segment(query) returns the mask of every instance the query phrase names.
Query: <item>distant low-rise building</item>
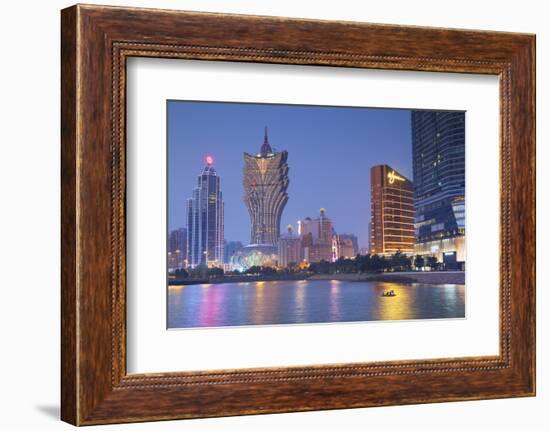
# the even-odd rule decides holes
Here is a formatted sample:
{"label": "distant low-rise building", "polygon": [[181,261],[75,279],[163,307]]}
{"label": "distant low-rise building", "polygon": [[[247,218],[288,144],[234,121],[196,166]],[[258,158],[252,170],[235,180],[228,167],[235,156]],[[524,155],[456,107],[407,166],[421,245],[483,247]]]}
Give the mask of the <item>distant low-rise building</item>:
{"label": "distant low-rise building", "polygon": [[276,267],[278,259],[277,254],[277,246],[268,244],[250,244],[243,247],[242,249],[235,253],[231,259],[231,267],[233,270],[244,271],[254,266],[263,267]]}
{"label": "distant low-rise building", "polygon": [[170,232],[168,239],[168,271],[171,272],[187,267],[187,262],[186,258],[187,252],[187,230],[184,228],[179,228]]}
{"label": "distant low-rise building", "polygon": [[231,261],[232,256],[233,256],[239,251],[243,248],[243,246],[242,242],[238,241],[226,241],[224,245],[224,263],[230,263]]}

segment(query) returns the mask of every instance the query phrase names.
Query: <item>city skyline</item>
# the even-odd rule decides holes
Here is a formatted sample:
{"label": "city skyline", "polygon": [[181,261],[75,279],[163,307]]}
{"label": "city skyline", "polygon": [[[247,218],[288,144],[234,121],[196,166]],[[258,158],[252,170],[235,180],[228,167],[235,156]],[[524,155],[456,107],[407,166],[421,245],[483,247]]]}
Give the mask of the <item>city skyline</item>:
{"label": "city skyline", "polygon": [[[168,328],[381,320],[461,318],[465,316],[465,134],[465,114],[460,111],[408,111],[356,108],[220,103],[173,102],[168,108],[168,140],[169,228],[181,224],[181,207],[172,205],[189,195],[192,184],[196,184],[187,200],[186,229],[172,230],[168,236]],[[202,166],[202,173],[194,179],[190,176]]]}
{"label": "city skyline", "polygon": [[[239,220],[239,223],[225,223],[225,240],[240,241],[244,244],[250,243],[250,220],[243,198],[243,152],[256,153],[265,139],[263,127],[269,126],[269,142],[277,152],[288,151],[289,179],[288,202],[281,218],[281,228],[290,224],[295,228],[298,221],[326,207],[336,232],[356,234],[361,249],[368,245],[370,210],[370,186],[369,169],[371,165],[391,159],[394,167],[408,176],[412,176],[412,163],[410,123],[410,110],[311,106],[168,101],[168,119],[169,231],[186,226],[182,202],[189,193],[189,178],[196,178],[208,155],[222,178],[226,220]],[[250,121],[250,127],[242,127],[242,117]],[[356,199],[358,188],[364,192],[362,199]],[[214,123],[217,127],[206,127],[207,122]]]}

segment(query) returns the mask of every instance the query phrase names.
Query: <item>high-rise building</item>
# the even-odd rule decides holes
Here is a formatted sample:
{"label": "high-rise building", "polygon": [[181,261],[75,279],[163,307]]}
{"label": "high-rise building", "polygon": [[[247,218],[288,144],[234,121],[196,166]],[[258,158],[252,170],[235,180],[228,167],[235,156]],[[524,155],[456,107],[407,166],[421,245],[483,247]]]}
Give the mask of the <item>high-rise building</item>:
{"label": "high-rise building", "polygon": [[214,266],[222,266],[224,259],[224,206],[220,184],[220,179],[213,166],[213,158],[209,155],[206,159],[206,165],[198,178],[198,185],[193,191],[191,198],[187,200],[187,230],[188,234],[187,249],[187,261],[189,266],[193,268],[199,265]]}
{"label": "high-rise building", "polygon": [[387,254],[393,254],[399,251],[406,254],[413,254],[415,241],[414,228],[413,186],[410,180],[388,165],[379,165],[371,167],[371,212],[370,253],[382,255]]}
{"label": "high-rise building", "polygon": [[187,230],[184,228],[179,228],[170,232],[168,240],[168,271],[172,272],[178,269],[186,268],[187,264]]}
{"label": "high-rise building", "polygon": [[358,241],[356,236],[352,234],[338,234],[334,236],[334,246],[336,249],[336,258],[355,258],[359,252]]}
{"label": "high-rise building", "polygon": [[309,262],[315,262],[326,261],[330,262],[336,260],[336,251],[333,242],[334,233],[332,221],[326,215],[325,209],[321,208],[319,218],[315,219],[308,217],[300,221],[299,226],[299,231],[303,249],[303,258]]}
{"label": "high-rise building", "polygon": [[278,242],[278,265],[282,268],[286,268],[292,263],[297,264],[301,262],[303,258],[302,255],[302,244],[301,240],[298,236],[293,234],[291,225],[288,225],[286,234],[281,235]]}
{"label": "high-rise building", "polygon": [[441,263],[449,259],[455,262],[465,262],[465,206],[464,202],[465,188],[465,116],[464,112],[424,111],[413,111],[411,115],[412,131],[414,199],[416,213],[415,220],[415,230],[416,238],[415,253],[422,255],[435,255]]}
{"label": "high-rise building", "polygon": [[288,200],[287,188],[289,184],[287,159],[288,155],[287,151],[278,152],[274,151],[269,143],[266,128],[264,138],[264,142],[256,156],[244,152],[244,176],[243,180],[244,192],[244,200],[250,216],[251,224],[251,244],[267,244],[276,246],[280,235],[280,223],[283,210]]}

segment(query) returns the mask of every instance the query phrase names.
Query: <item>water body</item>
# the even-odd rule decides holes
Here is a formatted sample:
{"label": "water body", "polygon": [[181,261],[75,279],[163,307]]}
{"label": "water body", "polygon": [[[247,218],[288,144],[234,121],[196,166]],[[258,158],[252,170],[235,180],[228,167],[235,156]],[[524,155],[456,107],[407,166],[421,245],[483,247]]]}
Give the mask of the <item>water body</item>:
{"label": "water body", "polygon": [[[185,286],[170,286],[168,292],[168,328],[222,327],[227,326],[292,324],[420,319],[463,318],[465,314],[465,286],[460,284],[447,284],[441,285],[414,283],[396,283],[372,281],[302,280],[276,281],[189,285]],[[382,292],[393,289],[398,296],[392,297],[382,297]]]}

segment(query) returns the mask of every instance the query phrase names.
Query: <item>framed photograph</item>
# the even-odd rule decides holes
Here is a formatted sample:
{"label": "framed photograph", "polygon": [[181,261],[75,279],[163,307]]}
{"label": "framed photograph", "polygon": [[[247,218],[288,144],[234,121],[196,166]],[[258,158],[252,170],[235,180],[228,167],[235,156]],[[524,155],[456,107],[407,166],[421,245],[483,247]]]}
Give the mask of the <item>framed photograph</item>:
{"label": "framed photograph", "polygon": [[[421,110],[169,100],[167,105],[168,215],[168,288],[167,329],[237,326],[465,318],[465,112]],[[260,127],[253,122],[270,118],[271,129]],[[286,145],[279,151],[277,141]],[[247,140],[256,145],[243,145]]]}
{"label": "framed photograph", "polygon": [[81,5],[62,10],[62,185],[62,420],[83,425],[528,396],[535,395],[535,35]]}

